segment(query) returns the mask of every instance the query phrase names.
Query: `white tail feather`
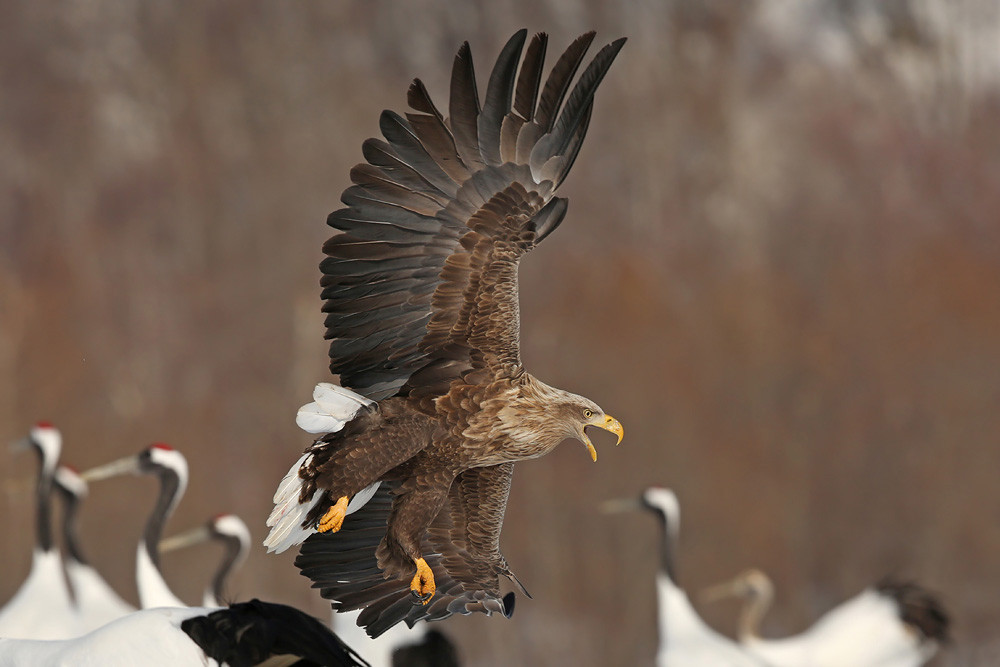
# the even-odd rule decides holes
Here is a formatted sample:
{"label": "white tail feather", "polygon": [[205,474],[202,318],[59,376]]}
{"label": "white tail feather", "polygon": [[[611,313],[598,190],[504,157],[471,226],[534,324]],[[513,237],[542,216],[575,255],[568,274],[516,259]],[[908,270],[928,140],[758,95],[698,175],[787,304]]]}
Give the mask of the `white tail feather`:
{"label": "white tail feather", "polygon": [[[299,495],[301,488],[301,479],[298,475],[298,470],[307,463],[307,460],[311,457],[311,453],[305,453],[295,462],[283,478],[278,487],[272,499],[276,505],[281,504],[291,497]],[[267,525],[273,525],[272,520],[268,519]],[[275,513],[272,512],[272,519]]]}
{"label": "white tail feather", "polygon": [[[311,534],[315,532],[315,528],[303,528],[302,524],[315,504],[321,492],[317,490],[304,504],[298,501],[301,490],[301,480],[298,476],[298,468],[304,464],[308,454],[300,458],[282,481],[274,497],[275,506],[266,523],[272,529],[264,542],[269,552],[281,553],[291,547],[301,543]],[[351,514],[359,510],[372,498],[379,487],[381,482],[376,481],[352,497],[348,505],[347,514]]]}
{"label": "white tail feather", "polygon": [[313,399],[323,410],[328,415],[344,421],[349,421],[362,407],[373,406],[375,402],[361,395],[346,388],[328,383],[317,383],[313,393]]}
{"label": "white tail feather", "polygon": [[370,501],[381,484],[378,480],[356,494],[350,500],[346,512],[349,515],[359,510]]}
{"label": "white tail feather", "polygon": [[306,432],[315,434],[337,432],[347,423],[344,421],[323,413],[321,408],[317,403],[313,402],[300,407],[296,416],[296,424]]}
{"label": "white tail feather", "polygon": [[313,529],[302,529],[302,524],[313,505],[316,498],[316,492],[306,503],[299,503],[302,481],[298,474],[300,467],[306,464],[311,457],[311,453],[305,453],[292,466],[279,485],[273,497],[275,505],[266,523],[272,529],[264,542],[270,552],[280,553],[292,546],[305,540]]}
{"label": "white tail feather", "polygon": [[[298,473],[302,466],[308,464],[312,453],[305,453],[295,462],[279,484],[273,498],[275,506],[265,524],[272,529],[264,542],[269,552],[280,553],[295,545],[302,543],[316,529],[301,527],[307,516],[322,495],[318,489],[305,503],[299,501],[302,489],[302,480]],[[375,404],[371,400],[346,388],[326,383],[318,383],[313,392],[314,402],[301,406],[295,420],[299,427],[310,433],[329,433],[338,431],[357,414],[360,408]],[[346,513],[351,514],[365,505],[372,498],[380,483],[376,482],[352,497]]]}
{"label": "white tail feather", "polygon": [[327,383],[318,383],[315,388],[313,394],[314,401],[302,406],[297,413],[296,422],[299,427],[310,433],[330,433],[340,431],[345,424],[353,418],[362,407],[374,404],[371,400],[346,388]]}

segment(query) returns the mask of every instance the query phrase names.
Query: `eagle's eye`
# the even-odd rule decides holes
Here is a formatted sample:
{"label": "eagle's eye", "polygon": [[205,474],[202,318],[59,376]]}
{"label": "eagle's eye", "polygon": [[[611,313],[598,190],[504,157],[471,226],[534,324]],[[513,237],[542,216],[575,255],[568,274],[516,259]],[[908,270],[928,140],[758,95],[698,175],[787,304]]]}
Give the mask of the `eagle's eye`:
{"label": "eagle's eye", "polygon": [[588,419],[592,418],[594,414],[592,410],[590,409],[585,409],[584,412],[584,416],[587,420]]}

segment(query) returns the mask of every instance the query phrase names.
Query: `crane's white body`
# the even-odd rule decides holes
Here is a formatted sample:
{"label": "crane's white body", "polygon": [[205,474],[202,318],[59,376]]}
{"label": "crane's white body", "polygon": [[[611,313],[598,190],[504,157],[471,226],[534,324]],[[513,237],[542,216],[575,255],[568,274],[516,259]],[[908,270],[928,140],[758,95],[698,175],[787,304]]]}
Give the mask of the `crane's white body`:
{"label": "crane's white body", "polygon": [[21,667],[29,665],[45,665],[49,667],[131,667],[138,665],[149,667],[193,666],[202,667],[219,664],[207,658],[204,653],[179,627],[185,619],[213,611],[200,608],[162,608],[135,612],[112,622],[81,637],[59,641],[44,641],[0,639],[0,667]]}
{"label": "crane's white body", "polygon": [[752,654],[774,667],[918,667],[932,658],[942,640],[946,640],[949,621],[945,609],[935,596],[915,584],[884,580],[829,611],[807,630],[795,636],[778,639],[763,639],[759,633],[759,626],[774,598],[774,587],[769,577],[758,569],[749,569],[729,582],[713,586],[706,594],[714,598],[733,596],[741,597],[744,603],[739,620],[739,642]]}
{"label": "crane's white body", "polygon": [[675,543],[679,537],[680,507],[675,494],[666,488],[651,487],[645,490],[638,501],[610,501],[606,506],[606,511],[621,511],[629,509],[645,509],[658,518],[662,526],[661,564],[656,576],[659,644],[656,659],[657,667],[767,667],[762,662],[750,655],[736,643],[715,631],[702,620],[693,607],[687,595],[673,580]]}
{"label": "crane's white body", "polygon": [[73,601],[78,617],[80,634],[84,634],[135,611],[134,607],[123,600],[93,567],[82,561],[75,540],[76,507],[88,494],[89,490],[85,481],[73,470],[65,466],[59,466],[55,474],[56,483],[67,496],[64,512],[64,543],[65,553],[64,564],[66,575],[73,593]]}
{"label": "crane's white body", "polygon": [[314,618],[288,605],[251,600],[224,608],[187,607],[181,608],[161,608],[137,611],[78,638],[51,641],[0,639],[0,667],[42,666],[49,667],[206,667],[230,663],[276,666],[297,663],[301,657],[309,664],[362,665],[354,651]]}
{"label": "crane's white body", "polygon": [[664,573],[659,572],[656,579],[658,608],[659,644],[656,661],[658,667],[695,667],[703,665],[707,667],[767,667],[765,663],[755,658],[733,641],[712,629],[702,620],[693,607],[686,593],[681,589]]}
{"label": "crane's white body", "polygon": [[[141,538],[137,547],[136,569],[137,585],[141,608],[146,609],[165,607],[186,607],[187,605],[174,594],[164,579],[161,571],[150,553],[150,546]],[[170,449],[152,449],[153,459],[157,465],[170,469],[178,476],[179,484],[164,513],[160,520],[165,524],[184,495],[189,475],[186,458],[178,451]],[[152,546],[158,550],[158,543]]]}
{"label": "crane's white body", "polygon": [[135,607],[124,601],[92,567],[74,560],[67,559],[65,563],[66,574],[73,589],[75,606],[79,617],[79,634],[84,634],[135,611]]}
{"label": "crane's white body", "polygon": [[31,570],[27,578],[12,598],[0,612],[0,637],[12,637],[30,639],[59,639],[77,636],[82,633],[79,616],[70,597],[63,575],[61,556],[56,548],[45,551],[34,549]]}
{"label": "crane's white body", "polygon": [[[158,566],[160,530],[170,517],[184,494],[189,476],[187,462],[182,454],[167,445],[158,442],[137,455],[126,457],[84,472],[81,476],[85,481],[94,481],[127,474],[156,474],[160,477],[161,491],[157,503],[147,520],[146,533],[139,540],[136,554],[136,578],[141,608],[146,609],[162,607],[183,607],[188,606],[174,594],[166,583]],[[175,483],[172,479],[169,487],[166,481],[171,475],[177,478]],[[154,527],[152,537],[148,532]]]}
{"label": "crane's white body", "polygon": [[64,579],[61,555],[51,542],[50,510],[53,481],[61,451],[62,440],[60,432],[50,424],[39,424],[31,429],[29,436],[18,444],[37,448],[41,458],[38,481],[38,494],[36,502],[39,522],[36,545],[33,551],[30,572],[16,593],[0,611],[0,637],[14,637],[30,639],[57,639],[77,636],[82,632],[79,617]]}
{"label": "crane's white body", "polygon": [[916,667],[926,663],[937,651],[934,643],[922,643],[917,634],[901,623],[897,602],[873,589],[866,590],[828,612],[806,631],[798,635],[782,639],[764,639],[754,635],[742,638],[741,642],[749,652],[761,658],[774,667]]}
{"label": "crane's white body", "polygon": [[145,544],[141,542],[137,548],[136,571],[136,578],[141,607],[145,609],[150,609],[164,607],[186,607],[187,605],[174,594],[165,580],[160,570],[153,561]]}

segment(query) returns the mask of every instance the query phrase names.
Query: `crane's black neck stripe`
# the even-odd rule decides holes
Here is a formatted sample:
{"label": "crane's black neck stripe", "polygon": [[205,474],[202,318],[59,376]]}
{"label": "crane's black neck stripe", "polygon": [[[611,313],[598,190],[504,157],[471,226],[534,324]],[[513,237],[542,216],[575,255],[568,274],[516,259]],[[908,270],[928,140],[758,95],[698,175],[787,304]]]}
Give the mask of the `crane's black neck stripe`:
{"label": "crane's black neck stripe", "polygon": [[676,546],[674,543],[673,536],[676,528],[671,526],[668,515],[664,512],[662,508],[647,503],[643,503],[644,507],[655,516],[661,527],[660,566],[661,571],[676,584],[677,582],[675,559]]}
{"label": "crane's black neck stripe", "polygon": [[223,560],[213,577],[212,582],[212,591],[217,601],[221,604],[224,598],[224,586],[227,578],[232,571],[239,557],[242,550],[242,545],[240,540],[236,537],[227,535],[222,537],[225,545],[225,552]]}
{"label": "crane's black neck stripe", "polygon": [[87,565],[88,562],[81,551],[77,528],[77,518],[80,505],[80,501],[78,497],[60,484],[56,483],[55,488],[63,502],[63,539],[69,558],[81,564]]}
{"label": "crane's black neck stripe", "polygon": [[160,483],[160,493],[155,506],[148,519],[143,536],[147,552],[155,566],[160,568],[160,558],[159,543],[162,537],[164,527],[167,520],[172,512],[180,485],[180,478],[176,472],[168,468],[160,468],[156,470]]}
{"label": "crane's black neck stripe", "polygon": [[45,553],[53,549],[53,541],[51,527],[51,495],[53,484],[54,465],[46,465],[46,459],[45,452],[41,446],[33,443],[39,457],[39,474],[36,492],[36,532],[37,548]]}

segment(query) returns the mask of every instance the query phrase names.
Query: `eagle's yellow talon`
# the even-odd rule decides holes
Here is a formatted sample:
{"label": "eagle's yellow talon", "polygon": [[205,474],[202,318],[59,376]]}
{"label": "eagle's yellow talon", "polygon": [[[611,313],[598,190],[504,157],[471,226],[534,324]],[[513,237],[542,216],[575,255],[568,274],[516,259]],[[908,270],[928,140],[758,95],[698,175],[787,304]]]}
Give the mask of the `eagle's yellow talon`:
{"label": "eagle's yellow talon", "polygon": [[348,496],[342,496],[337,501],[322,517],[318,525],[318,531],[322,533],[339,531],[342,526],[344,521],[349,500]]}
{"label": "eagle's yellow talon", "polygon": [[433,573],[431,569],[423,558],[419,558],[414,561],[416,565],[417,571],[411,582],[410,586],[411,594],[422,604],[426,605],[434,595],[436,588]]}

